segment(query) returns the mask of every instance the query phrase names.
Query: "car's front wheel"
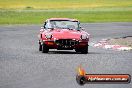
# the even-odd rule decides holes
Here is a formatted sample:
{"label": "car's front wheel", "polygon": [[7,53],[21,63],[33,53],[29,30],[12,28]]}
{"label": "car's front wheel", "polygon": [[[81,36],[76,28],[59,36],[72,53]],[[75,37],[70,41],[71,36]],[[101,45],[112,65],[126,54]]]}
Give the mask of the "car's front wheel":
{"label": "car's front wheel", "polygon": [[43,45],[39,44],[39,51],[42,51],[42,46]]}
{"label": "car's front wheel", "polygon": [[87,54],[88,52],[88,45],[86,46],[85,47],[81,49],[81,53],[83,54]]}
{"label": "car's front wheel", "polygon": [[47,45],[43,44],[42,45],[42,53],[48,53],[49,49]]}
{"label": "car's front wheel", "polygon": [[76,52],[81,52],[80,49],[75,49]]}
{"label": "car's front wheel", "polygon": [[88,52],[88,45],[85,46],[85,47],[78,49],[78,48],[74,50],[77,52],[81,52],[83,54],[87,54]]}

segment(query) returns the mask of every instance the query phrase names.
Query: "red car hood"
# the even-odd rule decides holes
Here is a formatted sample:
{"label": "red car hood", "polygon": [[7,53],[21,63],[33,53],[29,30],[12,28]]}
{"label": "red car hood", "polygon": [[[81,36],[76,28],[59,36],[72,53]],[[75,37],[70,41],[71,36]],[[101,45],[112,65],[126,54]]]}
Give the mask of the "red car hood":
{"label": "red car hood", "polygon": [[53,37],[53,38],[60,39],[80,39],[80,37],[82,34],[82,32],[80,31],[75,30],[63,29],[54,29],[56,30],[51,30],[50,33],[52,33]]}

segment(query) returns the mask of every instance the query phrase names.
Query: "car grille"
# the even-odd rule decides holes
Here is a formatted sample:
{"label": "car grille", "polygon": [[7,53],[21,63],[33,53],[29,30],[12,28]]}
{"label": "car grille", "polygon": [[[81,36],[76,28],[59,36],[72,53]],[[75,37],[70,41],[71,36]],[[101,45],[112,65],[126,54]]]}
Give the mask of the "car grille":
{"label": "car grille", "polygon": [[58,39],[60,40],[56,40],[56,44],[62,46],[72,46],[78,44],[78,41],[70,39]]}

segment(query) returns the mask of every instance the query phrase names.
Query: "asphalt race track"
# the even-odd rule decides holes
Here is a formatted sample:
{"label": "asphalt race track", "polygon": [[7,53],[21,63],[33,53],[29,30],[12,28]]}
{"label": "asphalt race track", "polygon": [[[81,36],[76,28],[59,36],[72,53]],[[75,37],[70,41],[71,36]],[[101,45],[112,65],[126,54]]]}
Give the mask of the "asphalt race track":
{"label": "asphalt race track", "polygon": [[[128,74],[132,75],[132,51],[118,51],[110,50],[95,48],[90,46],[89,49],[89,54],[76,54],[74,50],[72,51],[62,51],[50,50],[49,54],[44,54],[38,51],[38,40],[37,36],[39,32],[41,25],[1,25],[0,28],[0,88],[130,88],[132,87],[132,83],[128,84],[87,84],[83,86],[78,85],[75,78],[76,76],[77,68],[81,63],[84,68],[88,74],[93,74],[91,73],[100,74]],[[132,35],[132,23],[88,23],[86,24],[82,24],[82,27],[84,27],[86,31],[90,33],[92,38],[91,37],[90,43],[93,42],[97,41],[104,38],[111,38],[124,36],[128,35]]]}

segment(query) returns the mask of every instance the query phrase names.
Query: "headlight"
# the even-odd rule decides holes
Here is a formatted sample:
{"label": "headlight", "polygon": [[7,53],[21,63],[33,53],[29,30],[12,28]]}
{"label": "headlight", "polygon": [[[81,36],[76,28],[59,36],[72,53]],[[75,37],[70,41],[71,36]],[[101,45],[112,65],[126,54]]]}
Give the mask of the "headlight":
{"label": "headlight", "polygon": [[81,39],[87,39],[88,37],[88,35],[86,34],[82,34],[81,37]]}
{"label": "headlight", "polygon": [[45,35],[47,39],[51,39],[52,38],[52,34],[47,34]]}

